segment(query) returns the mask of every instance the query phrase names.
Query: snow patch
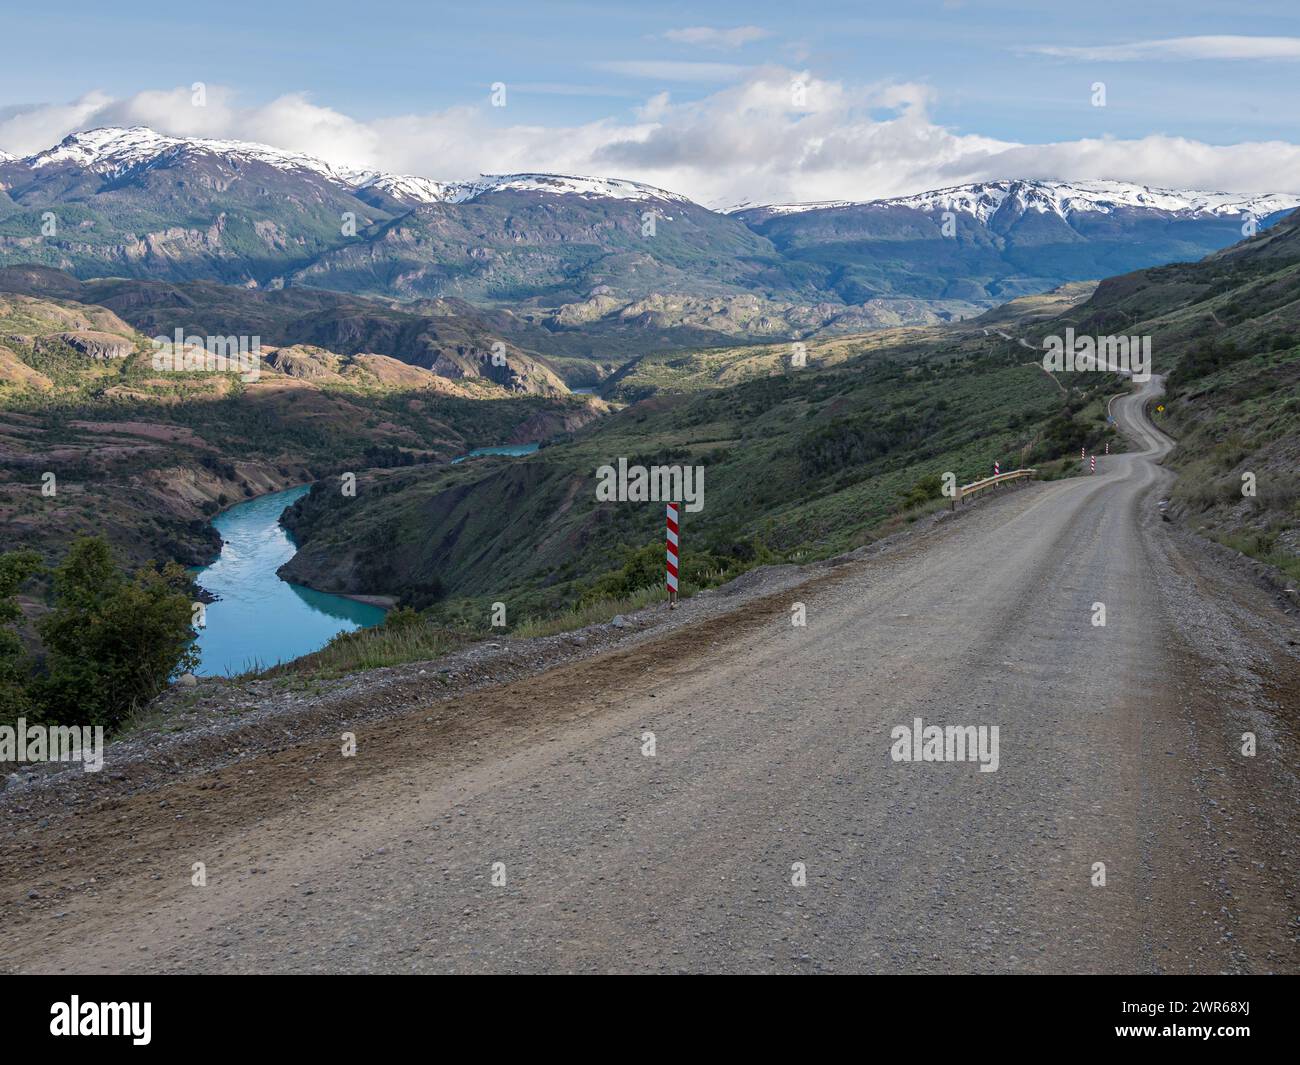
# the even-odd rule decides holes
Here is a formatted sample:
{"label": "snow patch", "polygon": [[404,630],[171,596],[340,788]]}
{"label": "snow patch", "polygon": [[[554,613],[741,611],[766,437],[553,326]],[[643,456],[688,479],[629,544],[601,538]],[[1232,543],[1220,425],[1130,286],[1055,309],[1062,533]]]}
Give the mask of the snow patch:
{"label": "snow patch", "polygon": [[1062,182],[1016,180],[962,185],[903,197],[858,201],[830,201],[767,205],[745,209],[777,216],[825,209],[862,206],[879,207],[903,207],[929,212],[949,210],[974,217],[984,225],[1009,201],[1019,212],[1053,213],[1063,219],[1086,213],[1110,213],[1122,209],[1141,209],[1159,211],[1184,217],[1237,216],[1248,213],[1261,217],[1300,206],[1300,195],[1281,193],[1257,195],[1185,190],[1171,190],[1118,181]]}
{"label": "snow patch", "polygon": [[394,175],[377,172],[353,172],[346,175],[349,186],[356,189],[375,188],[406,205],[416,205],[450,201],[454,195],[458,185],[413,175]]}
{"label": "snow patch", "polygon": [[312,156],[280,150],[267,145],[240,141],[169,137],[146,127],[125,128],[104,128],[71,134],[55,147],[27,158],[26,162],[35,169],[70,163],[100,174],[116,177],[134,169],[189,152],[209,153],[232,161],[256,161],[287,171],[306,170],[340,184],[347,184],[344,172]]}
{"label": "snow patch", "polygon": [[630,180],[536,173],[522,173],[505,175],[484,175],[476,181],[458,183],[452,202],[467,202],[487,193],[502,191],[528,191],[589,197],[632,200],[658,200],[687,204],[692,202],[687,197],[648,185]]}

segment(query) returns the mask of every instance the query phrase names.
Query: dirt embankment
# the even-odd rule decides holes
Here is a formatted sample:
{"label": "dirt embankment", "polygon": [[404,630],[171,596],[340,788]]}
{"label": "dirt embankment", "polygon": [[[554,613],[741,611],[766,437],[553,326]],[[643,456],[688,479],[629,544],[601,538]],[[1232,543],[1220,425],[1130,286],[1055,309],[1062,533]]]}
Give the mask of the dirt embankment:
{"label": "dirt embankment", "polygon": [[104,535],[132,565],[154,560],[175,560],[190,566],[210,562],[221,546],[209,520],[219,511],[247,499],[308,481],[311,472],[299,462],[276,463],[225,457],[185,427],[139,420],[118,422],[76,420],[57,425],[34,416],[10,412],[0,416],[0,538],[7,549],[34,548],[48,558],[58,558],[60,547],[79,536]]}

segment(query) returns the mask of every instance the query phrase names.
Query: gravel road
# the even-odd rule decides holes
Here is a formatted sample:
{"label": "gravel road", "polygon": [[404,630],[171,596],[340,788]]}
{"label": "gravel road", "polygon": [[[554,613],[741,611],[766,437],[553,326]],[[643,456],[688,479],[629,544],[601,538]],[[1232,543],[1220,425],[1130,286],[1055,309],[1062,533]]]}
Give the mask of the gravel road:
{"label": "gravel road", "polygon": [[[342,757],[339,740],[303,742],[132,795],[87,800],[52,823],[12,825],[1,892],[0,967],[12,972],[733,972],[1300,972],[1296,900],[1300,798],[1295,747],[1300,685],[1296,622],[1258,585],[1161,518],[1156,504],[1173,476],[1157,464],[1170,445],[1142,413],[1158,379],[1114,403],[1114,413],[1139,450],[1098,459],[1098,474],[1006,491],[920,533],[895,550],[814,573],[807,582],[655,637],[394,717],[358,721],[356,757]],[[997,771],[973,761],[895,761],[893,729],[924,725],[998,727]],[[204,862],[207,886],[192,885],[193,863]],[[1257,736],[1257,754],[1242,755],[1244,732]]]}

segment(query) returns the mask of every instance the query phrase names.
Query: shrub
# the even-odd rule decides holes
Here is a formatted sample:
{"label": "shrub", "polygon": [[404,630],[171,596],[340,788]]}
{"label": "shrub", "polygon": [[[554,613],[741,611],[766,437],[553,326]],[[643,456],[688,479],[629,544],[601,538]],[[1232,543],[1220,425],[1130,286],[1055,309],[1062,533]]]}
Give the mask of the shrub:
{"label": "shrub", "polygon": [[403,606],[388,611],[383,622],[383,626],[392,631],[397,631],[411,628],[424,622],[419,612],[412,608]]}
{"label": "shrub", "polygon": [[604,575],[592,584],[583,597],[584,602],[605,599],[621,599],[645,588],[663,583],[665,571],[665,548],[663,542],[656,540],[640,548],[622,547],[623,563],[621,569]]}
{"label": "shrub", "polygon": [[913,485],[902,497],[902,509],[910,509],[941,497],[942,481],[938,474],[933,474],[922,478]]}
{"label": "shrub", "polygon": [[47,651],[46,676],[38,682],[37,693],[49,719],[115,727],[159,693],[173,676],[197,665],[197,652],[193,645],[191,582],[183,567],[171,563],[159,570],[146,565],[129,577],[119,568],[105,539],[84,538],[75,542],[64,562],[54,571],[54,608],[37,626]]}
{"label": "shrub", "polygon": [[14,722],[18,717],[34,715],[34,708],[29,693],[32,665],[22,641],[13,629],[23,616],[15,598],[19,587],[39,569],[40,558],[34,551],[23,551],[0,554],[0,723]]}

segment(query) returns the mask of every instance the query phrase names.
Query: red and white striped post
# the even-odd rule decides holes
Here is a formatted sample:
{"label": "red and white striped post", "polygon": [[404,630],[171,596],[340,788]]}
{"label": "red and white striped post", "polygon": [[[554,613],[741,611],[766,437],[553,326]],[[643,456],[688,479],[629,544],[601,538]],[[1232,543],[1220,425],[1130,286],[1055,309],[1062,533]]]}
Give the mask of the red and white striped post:
{"label": "red and white striped post", "polygon": [[1081,447],[1081,462],[1086,461],[1086,447]]}
{"label": "red and white striped post", "polygon": [[995,477],[1000,475],[1000,465],[999,461],[995,460],[994,465],[993,463],[994,468],[993,472]]}
{"label": "red and white striped post", "polygon": [[679,542],[679,504],[670,502],[666,509],[666,585],[668,592],[670,609],[674,609],[677,601],[678,592]]}
{"label": "red and white striped post", "polygon": [[1095,474],[1096,470],[1096,456],[1092,455],[1090,462],[1090,472]]}
{"label": "red and white striped post", "polygon": [[1109,454],[1109,444],[1107,440],[1104,445],[1104,454],[1107,455]]}

